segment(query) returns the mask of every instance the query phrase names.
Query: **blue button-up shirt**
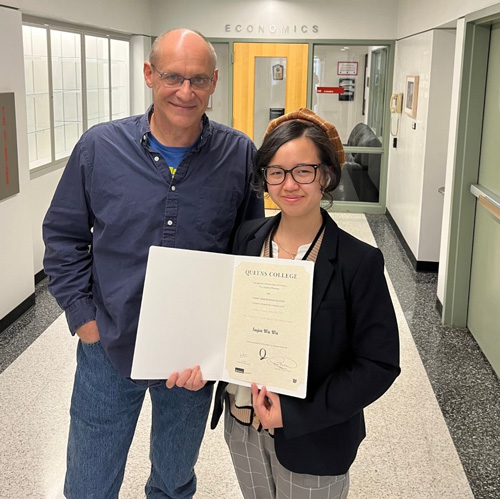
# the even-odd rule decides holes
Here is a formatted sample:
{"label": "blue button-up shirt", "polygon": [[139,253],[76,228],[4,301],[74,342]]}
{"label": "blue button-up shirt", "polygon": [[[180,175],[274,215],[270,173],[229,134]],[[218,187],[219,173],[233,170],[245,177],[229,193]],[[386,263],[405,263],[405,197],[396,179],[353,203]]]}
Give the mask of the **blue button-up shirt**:
{"label": "blue button-up shirt", "polygon": [[[115,368],[125,377],[130,374],[149,246],[156,245],[215,252],[227,252],[233,229],[244,220],[264,216],[263,203],[254,196],[249,185],[255,146],[244,134],[203,117],[201,137],[180,164],[173,179],[165,160],[150,145],[149,109],[146,114],[97,125],[86,132],[76,145],[63,174],[43,224],[43,234],[46,247],[44,269],[49,278],[49,288],[64,311],[72,334],[87,321],[96,319],[102,345]],[[192,305],[186,295],[186,306]]]}

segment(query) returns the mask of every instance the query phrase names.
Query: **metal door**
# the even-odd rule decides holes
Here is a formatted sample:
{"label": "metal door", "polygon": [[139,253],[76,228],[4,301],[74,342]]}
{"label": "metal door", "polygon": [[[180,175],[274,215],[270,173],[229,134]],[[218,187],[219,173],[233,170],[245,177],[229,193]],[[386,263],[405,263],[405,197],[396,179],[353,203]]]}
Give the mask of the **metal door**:
{"label": "metal door", "polygon": [[467,325],[495,370],[500,376],[500,161],[498,151],[498,140],[500,136],[500,23],[492,26],[491,33],[483,126],[478,184],[472,186],[471,191],[478,198],[476,208],[468,316]]}

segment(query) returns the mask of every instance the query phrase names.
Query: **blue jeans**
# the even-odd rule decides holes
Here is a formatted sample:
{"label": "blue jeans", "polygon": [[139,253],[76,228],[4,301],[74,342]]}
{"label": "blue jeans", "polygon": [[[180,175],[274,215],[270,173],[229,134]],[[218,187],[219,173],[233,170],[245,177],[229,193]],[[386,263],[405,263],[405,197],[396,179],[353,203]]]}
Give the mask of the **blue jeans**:
{"label": "blue jeans", "polygon": [[71,404],[71,418],[67,456],[67,468],[64,490],[65,497],[72,499],[117,499],[123,479],[126,461],[146,391],[149,389],[152,405],[152,420],[150,446],[151,473],[145,488],[147,498],[192,499],[196,489],[196,478],[194,469],[205,428],[211,401],[212,385],[197,392],[176,388],[168,390],[162,382],[152,386],[142,385],[120,376],[112,366],[100,343],[85,344],[78,341],[77,364]]}

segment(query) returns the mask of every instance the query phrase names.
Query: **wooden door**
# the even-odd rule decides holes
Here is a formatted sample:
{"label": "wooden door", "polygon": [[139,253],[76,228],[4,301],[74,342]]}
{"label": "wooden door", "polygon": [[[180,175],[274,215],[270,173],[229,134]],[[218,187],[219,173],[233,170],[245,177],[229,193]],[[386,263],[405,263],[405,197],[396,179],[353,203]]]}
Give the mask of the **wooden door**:
{"label": "wooden door", "polygon": [[[283,105],[279,106],[287,113],[301,107],[306,107],[307,96],[308,44],[258,43],[234,43],[233,90],[233,127],[245,133],[259,145],[262,137],[255,137],[255,111],[259,106],[259,99],[264,97],[265,88],[258,88],[256,77],[256,62],[258,58],[280,58],[286,63],[281,65],[282,71],[268,74],[270,79],[277,78],[284,81],[285,92]],[[265,205],[267,209],[277,209],[278,207],[266,196]]]}

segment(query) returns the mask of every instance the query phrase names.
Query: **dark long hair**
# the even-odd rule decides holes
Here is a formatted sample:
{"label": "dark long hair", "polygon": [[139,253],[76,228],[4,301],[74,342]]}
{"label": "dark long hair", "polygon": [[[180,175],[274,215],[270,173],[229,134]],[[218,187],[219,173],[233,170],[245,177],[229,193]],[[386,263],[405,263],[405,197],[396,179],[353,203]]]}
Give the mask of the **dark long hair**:
{"label": "dark long hair", "polygon": [[298,120],[284,122],[265,136],[263,143],[255,155],[253,166],[253,189],[262,195],[267,189],[262,169],[268,166],[271,160],[281,146],[290,141],[302,137],[307,137],[314,143],[320,160],[320,170],[322,173],[321,187],[324,195],[330,202],[334,199],[331,193],[338,185],[340,181],[341,171],[340,165],[336,157],[333,146],[324,131],[315,125],[309,122]]}

